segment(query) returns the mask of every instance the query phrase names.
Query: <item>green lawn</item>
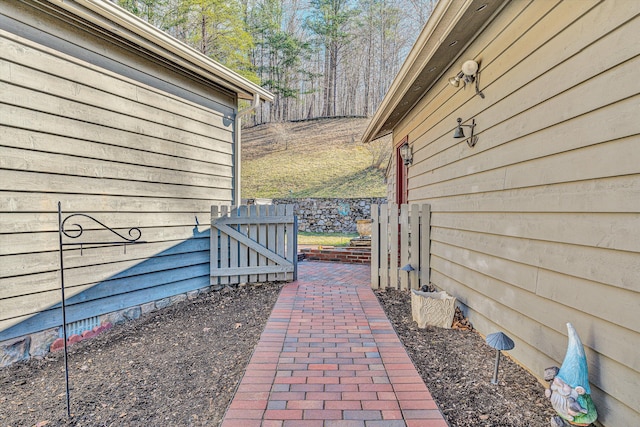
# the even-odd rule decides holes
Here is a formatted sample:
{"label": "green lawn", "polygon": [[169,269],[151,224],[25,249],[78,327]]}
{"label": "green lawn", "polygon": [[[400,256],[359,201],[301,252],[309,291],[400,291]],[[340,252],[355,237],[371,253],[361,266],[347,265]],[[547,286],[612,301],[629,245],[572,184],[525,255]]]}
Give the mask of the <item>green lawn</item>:
{"label": "green lawn", "polygon": [[[261,126],[243,131],[242,186],[242,195],[247,198],[264,198],[343,197],[347,198],[366,197],[384,197],[387,191],[383,173],[386,167],[390,143],[360,144],[359,137],[367,123],[366,119],[341,120],[337,119],[304,123],[281,123]],[[376,153],[382,153],[383,161],[376,167]]]}
{"label": "green lawn", "polygon": [[357,233],[350,234],[348,233],[322,233],[302,232],[298,232],[298,244],[301,245],[328,246],[348,246],[352,238],[359,237]]}

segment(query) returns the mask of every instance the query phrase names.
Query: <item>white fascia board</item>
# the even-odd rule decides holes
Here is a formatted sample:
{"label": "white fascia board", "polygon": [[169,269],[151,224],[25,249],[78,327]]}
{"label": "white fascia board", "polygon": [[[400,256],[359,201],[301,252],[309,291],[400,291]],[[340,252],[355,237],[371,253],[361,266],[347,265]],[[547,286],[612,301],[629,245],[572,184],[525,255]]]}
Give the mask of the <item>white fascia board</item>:
{"label": "white fascia board", "polygon": [[[410,87],[426,64],[431,58],[445,37],[452,29],[460,17],[473,0],[463,1],[461,7],[459,1],[453,0],[438,0],[436,6],[413,46],[364,133],[361,141],[366,143],[385,135],[378,134],[383,125],[389,118],[402,99],[403,96]],[[446,35],[435,40],[433,35],[441,25],[447,25]],[[445,16],[452,13],[454,3],[459,3],[454,16],[445,20]]]}

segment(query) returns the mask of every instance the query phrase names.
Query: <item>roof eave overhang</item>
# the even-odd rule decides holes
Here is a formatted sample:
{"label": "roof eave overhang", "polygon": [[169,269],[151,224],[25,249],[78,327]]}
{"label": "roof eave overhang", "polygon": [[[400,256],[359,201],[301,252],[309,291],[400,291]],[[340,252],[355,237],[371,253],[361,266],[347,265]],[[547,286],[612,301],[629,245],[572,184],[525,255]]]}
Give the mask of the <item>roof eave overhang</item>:
{"label": "roof eave overhang", "polygon": [[274,95],[231,70],[214,61],[210,58],[167,34],[141,19],[109,1],[99,0],[48,0],[60,7],[74,14],[138,45],[227,89],[237,94],[240,99],[253,99],[257,97],[264,101],[273,101]]}
{"label": "roof eave overhang", "polygon": [[424,27],[364,133],[362,141],[368,142],[392,133],[397,125],[443,75],[460,56],[465,49],[482,31],[508,2],[508,0],[440,0]]}

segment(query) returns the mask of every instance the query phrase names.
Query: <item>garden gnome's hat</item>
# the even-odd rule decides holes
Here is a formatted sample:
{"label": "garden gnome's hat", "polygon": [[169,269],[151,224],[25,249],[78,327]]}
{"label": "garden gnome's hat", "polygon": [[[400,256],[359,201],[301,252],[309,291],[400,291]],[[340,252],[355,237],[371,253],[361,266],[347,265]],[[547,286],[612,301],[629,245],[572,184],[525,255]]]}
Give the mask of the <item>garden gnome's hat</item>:
{"label": "garden gnome's hat", "polygon": [[571,323],[567,323],[568,335],[568,345],[565,358],[557,375],[558,377],[573,388],[580,386],[584,388],[586,393],[590,395],[590,390],[588,376],[588,367],[583,345],[576,331]]}

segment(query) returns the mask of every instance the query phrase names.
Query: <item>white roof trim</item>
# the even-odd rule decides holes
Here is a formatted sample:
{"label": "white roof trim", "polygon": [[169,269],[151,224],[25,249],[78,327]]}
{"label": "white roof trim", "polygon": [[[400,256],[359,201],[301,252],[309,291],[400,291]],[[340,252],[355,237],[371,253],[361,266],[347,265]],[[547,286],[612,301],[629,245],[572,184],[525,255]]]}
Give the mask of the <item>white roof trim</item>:
{"label": "white roof trim", "polygon": [[54,4],[103,28],[135,43],[226,88],[230,89],[244,99],[254,99],[256,96],[265,101],[273,101],[274,95],[235,72],[227,68],[201,53],[113,3],[105,0],[49,0]]}
{"label": "white roof trim", "polygon": [[[363,142],[368,142],[393,132],[398,123],[404,119],[409,112],[441,77],[443,72],[450,66],[483,29],[508,2],[508,0],[439,0],[435,8],[371,120],[362,137]],[[408,97],[414,84],[422,76],[422,87],[414,88],[420,91]],[[447,48],[446,40],[456,34],[456,43],[460,43]],[[439,65],[433,68],[435,72],[427,77],[423,74],[432,64]],[[407,96],[412,103],[401,104]]]}
{"label": "white roof trim", "polygon": [[[363,135],[362,140],[366,143],[392,133],[391,131],[380,133],[380,130],[385,120],[389,118],[394,109],[399,103],[403,94],[407,91],[409,86],[414,79],[416,75],[424,66],[424,62],[417,64],[420,60],[419,56],[429,41],[434,31],[443,19],[443,17],[450,8],[454,0],[439,0],[431,14],[399,71],[393,81],[370,122]],[[442,41],[438,40],[438,44]]]}

